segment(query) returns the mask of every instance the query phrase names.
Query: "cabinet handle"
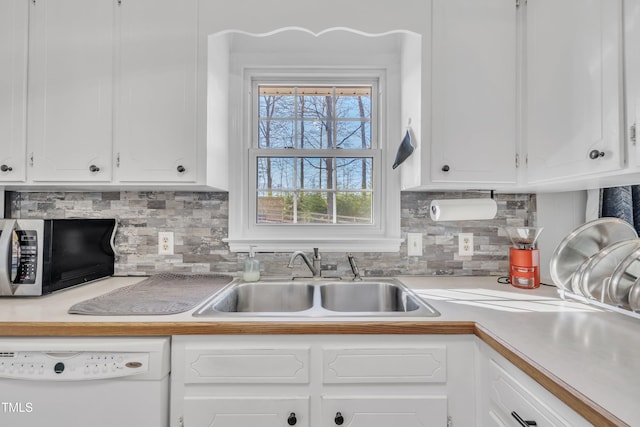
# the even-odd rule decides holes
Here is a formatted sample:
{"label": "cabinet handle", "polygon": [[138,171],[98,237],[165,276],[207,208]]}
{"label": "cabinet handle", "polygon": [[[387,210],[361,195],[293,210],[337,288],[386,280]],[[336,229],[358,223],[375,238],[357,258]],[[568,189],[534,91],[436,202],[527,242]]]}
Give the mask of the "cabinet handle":
{"label": "cabinet handle", "polygon": [[344,418],[341,413],[342,412],[337,412],[335,417],[334,420],[335,424],[338,425],[342,425],[344,422]]}
{"label": "cabinet handle", "polygon": [[287,419],[287,421],[288,425],[292,426],[296,424],[297,423],[297,419],[295,413],[291,412]]}
{"label": "cabinet handle", "polygon": [[441,169],[444,172],[448,172],[450,170],[450,166],[448,165],[443,165]]}
{"label": "cabinet handle", "polygon": [[100,170],[100,168],[99,167],[95,165],[91,165],[89,168],[90,172],[95,173],[95,172],[99,172]]}
{"label": "cabinet handle", "polygon": [[534,421],[528,421],[521,418],[517,413],[518,412],[513,411],[511,414],[517,421],[520,425],[524,427],[537,426],[537,423]]}
{"label": "cabinet handle", "polygon": [[0,167],[0,171],[5,172],[10,172],[12,171],[12,167],[5,165],[7,164],[2,164]]}
{"label": "cabinet handle", "polygon": [[601,151],[595,149],[589,152],[589,158],[594,160],[605,156],[605,153]]}
{"label": "cabinet handle", "polygon": [[178,167],[176,168],[179,173],[183,173],[187,170],[186,169],[183,165],[178,165],[180,166],[176,166]]}

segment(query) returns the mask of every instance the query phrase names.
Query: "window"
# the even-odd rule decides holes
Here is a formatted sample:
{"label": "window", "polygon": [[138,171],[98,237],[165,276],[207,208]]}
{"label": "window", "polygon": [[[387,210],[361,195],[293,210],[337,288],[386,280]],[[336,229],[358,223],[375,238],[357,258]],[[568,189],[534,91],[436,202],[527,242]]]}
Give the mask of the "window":
{"label": "window", "polygon": [[376,129],[377,105],[376,99],[372,94],[377,93],[377,83],[332,85],[321,84],[287,85],[262,84],[258,81],[253,83],[254,129],[250,163],[256,167],[250,177],[255,183],[256,208],[253,212],[255,224],[277,224],[295,226],[304,224],[331,225],[341,224],[370,225],[374,223],[374,202],[378,188],[373,176],[380,163]]}
{"label": "window", "polygon": [[[246,251],[250,245],[256,245],[258,251],[287,251],[317,247],[326,251],[398,251],[400,243],[399,177],[391,173],[392,156],[385,154],[391,150],[395,153],[399,139],[391,147],[380,137],[387,132],[386,112],[389,107],[385,94],[387,84],[385,70],[305,70],[244,69],[242,84],[246,96],[238,98],[247,103],[239,107],[244,125],[231,146],[239,160],[230,191],[229,244],[232,251]],[[236,162],[230,165],[235,171]]]}
{"label": "window", "polygon": [[400,170],[391,170],[397,148],[404,135],[403,125],[409,116],[419,117],[421,87],[418,73],[401,73],[401,64],[407,65],[409,71],[420,54],[419,36],[402,31],[372,35],[349,29],[337,28],[315,33],[300,28],[284,28],[271,33],[251,34],[240,31],[221,32],[210,36],[207,84],[207,127],[208,155],[229,157],[229,236],[224,239],[232,252],[246,252],[252,244],[258,252],[285,252],[317,248],[327,252],[398,252],[402,241],[400,223]]}

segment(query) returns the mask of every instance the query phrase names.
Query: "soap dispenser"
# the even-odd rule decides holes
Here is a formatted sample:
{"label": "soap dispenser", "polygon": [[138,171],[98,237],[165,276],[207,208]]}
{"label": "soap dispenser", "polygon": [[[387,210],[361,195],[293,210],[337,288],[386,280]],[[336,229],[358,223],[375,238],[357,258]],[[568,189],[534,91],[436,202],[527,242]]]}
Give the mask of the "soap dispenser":
{"label": "soap dispenser", "polygon": [[249,257],[244,261],[243,278],[244,282],[254,282],[260,280],[260,264],[259,260],[255,258],[255,252],[254,250],[255,246],[250,246]]}

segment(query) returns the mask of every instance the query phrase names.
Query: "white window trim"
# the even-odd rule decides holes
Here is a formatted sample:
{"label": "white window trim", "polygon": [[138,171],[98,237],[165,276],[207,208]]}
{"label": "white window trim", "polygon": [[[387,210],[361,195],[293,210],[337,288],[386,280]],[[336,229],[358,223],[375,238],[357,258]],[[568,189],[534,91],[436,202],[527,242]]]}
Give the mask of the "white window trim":
{"label": "white window trim", "polygon": [[[381,67],[343,68],[339,67],[287,68],[283,69],[240,67],[241,72],[232,73],[230,84],[230,167],[232,171],[229,196],[229,236],[226,240],[232,252],[248,252],[250,246],[256,246],[258,252],[284,252],[315,247],[325,251],[398,252],[402,241],[400,226],[400,183],[399,174],[393,173],[391,167],[397,146],[402,136],[399,124],[400,92],[397,69],[392,63]],[[378,189],[373,201],[379,205],[374,208],[374,225],[313,225],[309,224],[287,225],[257,225],[253,216],[255,206],[256,182],[250,182],[251,169],[249,153],[252,148],[254,125],[254,98],[251,93],[255,79],[261,82],[270,81],[292,84],[302,84],[306,81],[322,82],[361,83],[378,80],[378,148],[380,154],[373,157],[379,159],[375,165],[374,179]],[[234,96],[234,91],[243,95]],[[372,128],[377,124],[372,122]]]}

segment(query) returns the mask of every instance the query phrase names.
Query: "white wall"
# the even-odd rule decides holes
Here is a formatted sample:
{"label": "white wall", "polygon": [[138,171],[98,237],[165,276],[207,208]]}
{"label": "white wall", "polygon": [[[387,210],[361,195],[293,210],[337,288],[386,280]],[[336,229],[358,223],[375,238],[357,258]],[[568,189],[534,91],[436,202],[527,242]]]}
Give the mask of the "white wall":
{"label": "white wall", "polygon": [[537,225],[544,228],[538,240],[538,247],[540,251],[541,273],[541,282],[549,284],[553,284],[550,275],[549,265],[553,252],[562,239],[566,236],[578,226],[586,222],[585,216],[587,199],[587,191],[576,191],[574,192],[548,193],[539,193],[536,195],[537,203]]}

